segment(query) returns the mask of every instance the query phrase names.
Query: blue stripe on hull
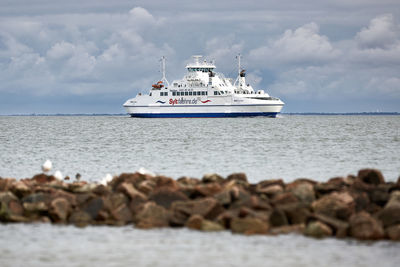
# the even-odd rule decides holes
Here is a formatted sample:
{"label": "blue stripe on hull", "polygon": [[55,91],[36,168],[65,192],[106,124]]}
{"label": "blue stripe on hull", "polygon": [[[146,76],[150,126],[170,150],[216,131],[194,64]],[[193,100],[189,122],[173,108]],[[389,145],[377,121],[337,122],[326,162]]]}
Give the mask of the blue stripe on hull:
{"label": "blue stripe on hull", "polygon": [[132,116],[130,117],[151,118],[207,118],[228,117],[245,117],[262,116],[271,117],[275,118],[276,117],[278,113],[276,112],[250,112],[248,113],[135,113],[129,114]]}

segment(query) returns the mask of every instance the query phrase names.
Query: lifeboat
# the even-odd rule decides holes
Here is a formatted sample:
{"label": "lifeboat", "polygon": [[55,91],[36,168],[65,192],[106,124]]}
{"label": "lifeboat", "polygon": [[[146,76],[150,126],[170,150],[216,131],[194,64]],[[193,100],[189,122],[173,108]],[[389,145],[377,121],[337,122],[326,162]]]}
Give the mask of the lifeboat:
{"label": "lifeboat", "polygon": [[157,82],[158,83],[152,85],[153,88],[156,89],[162,89],[160,88],[164,87],[163,83],[164,82],[161,81]]}

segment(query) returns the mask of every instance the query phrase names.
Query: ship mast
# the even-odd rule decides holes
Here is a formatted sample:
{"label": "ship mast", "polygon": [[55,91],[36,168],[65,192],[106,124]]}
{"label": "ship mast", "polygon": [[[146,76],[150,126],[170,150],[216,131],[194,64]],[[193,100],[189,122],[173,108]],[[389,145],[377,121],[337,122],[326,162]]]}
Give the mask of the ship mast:
{"label": "ship mast", "polygon": [[238,58],[238,75],[234,83],[234,85],[235,87],[237,83],[238,85],[238,89],[241,89],[241,83],[239,82],[241,71],[241,54],[239,53],[236,57],[237,60]]}
{"label": "ship mast", "polygon": [[162,80],[165,84],[166,83],[167,86],[169,86],[169,83],[167,79],[166,80],[165,67],[165,63],[166,59],[165,56],[162,56],[161,61],[160,59],[161,63],[161,67],[162,77],[161,82]]}

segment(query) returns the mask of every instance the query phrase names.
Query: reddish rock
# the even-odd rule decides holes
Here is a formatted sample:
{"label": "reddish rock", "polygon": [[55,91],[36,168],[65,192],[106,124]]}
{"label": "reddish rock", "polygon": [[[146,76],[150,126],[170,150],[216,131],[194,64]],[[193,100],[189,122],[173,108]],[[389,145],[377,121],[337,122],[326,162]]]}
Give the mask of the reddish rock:
{"label": "reddish rock", "polygon": [[246,217],[244,218],[233,218],[231,221],[230,227],[233,233],[238,233],[250,235],[251,234],[264,234],[268,233],[269,227],[270,227],[268,223],[257,218]]}
{"label": "reddish rock", "polygon": [[201,230],[202,226],[202,223],[204,220],[203,216],[196,214],[191,216],[190,217],[185,224],[186,227],[192,229],[197,230]]}
{"label": "reddish rock", "polygon": [[347,187],[348,185],[343,177],[334,177],[336,178],[332,178],[327,182],[319,183],[315,184],[314,189],[319,196],[331,193],[335,191],[338,192]]}
{"label": "reddish rock", "polygon": [[358,179],[359,179],[365,183],[369,184],[376,185],[384,183],[384,178],[381,172],[382,171],[380,171],[376,169],[363,169],[358,172]]}
{"label": "reddish rock", "polygon": [[178,185],[185,186],[194,186],[200,183],[200,181],[196,178],[195,178],[184,176],[185,177],[181,177],[177,179],[177,182],[180,184]]}
{"label": "reddish rock", "polygon": [[51,202],[50,206],[49,213],[54,222],[64,222],[66,221],[71,210],[71,206],[69,202],[64,198],[56,198]]}
{"label": "reddish rock", "polygon": [[32,177],[31,180],[35,181],[37,183],[47,183],[58,180],[53,176],[51,176],[41,173],[42,174],[38,174]]}
{"label": "reddish rock", "polygon": [[327,225],[319,221],[313,221],[309,223],[308,224],[304,232],[305,235],[308,236],[318,238],[320,238],[332,236],[332,229]]}
{"label": "reddish rock", "polygon": [[205,231],[220,231],[224,230],[224,227],[221,225],[215,222],[208,220],[204,219],[201,215],[192,215],[188,220],[185,225],[187,227],[191,229]]}
{"label": "reddish rock", "polygon": [[311,206],[315,213],[320,213],[332,217],[344,220],[346,220],[354,213],[355,209],[355,205],[354,200],[350,194],[346,192],[341,193],[333,192],[332,194],[326,195],[319,199],[313,202]]}
{"label": "reddish rock", "polygon": [[156,183],[154,181],[150,180],[145,180],[141,182],[140,182],[137,187],[139,191],[147,195],[152,191],[153,191],[156,186]]}
{"label": "reddish rock", "polygon": [[155,183],[157,188],[158,187],[170,187],[175,189],[179,189],[179,185],[177,181],[171,178],[164,176],[157,176],[152,179]]}
{"label": "reddish rock", "polygon": [[185,201],[190,199],[184,194],[176,189],[169,187],[160,187],[153,191],[149,196],[149,200],[155,201],[154,202],[158,205],[165,207],[163,208],[169,209],[171,205],[174,201]]}
{"label": "reddish rock", "polygon": [[394,225],[387,228],[386,231],[387,235],[391,240],[396,241],[400,241],[400,224],[396,224],[398,225]]}
{"label": "reddish rock", "polygon": [[234,180],[243,182],[247,183],[248,181],[247,182],[247,177],[245,173],[232,173],[234,174],[230,174],[227,178],[228,181]]}
{"label": "reddish rock", "polygon": [[282,187],[283,188],[285,188],[285,185],[282,179],[274,179],[270,180],[265,180],[260,182],[256,184],[256,191],[259,190],[263,190],[261,189],[266,188],[274,185],[278,185]]}
{"label": "reddish rock", "polygon": [[137,220],[136,227],[146,229],[160,227],[167,227],[169,224],[169,216],[167,210],[161,206],[158,205],[153,202],[147,202],[137,216]]}
{"label": "reddish rock", "polygon": [[362,211],[351,216],[349,221],[350,227],[350,235],[355,238],[363,240],[378,240],[384,238],[384,231],[380,223],[375,219],[368,213]]}

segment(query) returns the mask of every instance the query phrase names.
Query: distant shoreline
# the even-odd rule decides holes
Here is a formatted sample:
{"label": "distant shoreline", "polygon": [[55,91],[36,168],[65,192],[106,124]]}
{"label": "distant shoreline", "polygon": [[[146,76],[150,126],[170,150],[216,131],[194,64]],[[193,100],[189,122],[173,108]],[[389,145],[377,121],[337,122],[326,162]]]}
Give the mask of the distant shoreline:
{"label": "distant shoreline", "polygon": [[[310,116],[314,115],[323,116],[373,116],[392,115],[396,116],[400,115],[400,112],[290,112],[286,113],[280,113],[280,115],[293,115]],[[11,116],[26,116],[24,117],[35,116],[129,116],[128,114],[124,113],[81,113],[74,114],[70,113],[60,113],[50,114],[32,113],[30,114],[0,114],[0,117]]]}

